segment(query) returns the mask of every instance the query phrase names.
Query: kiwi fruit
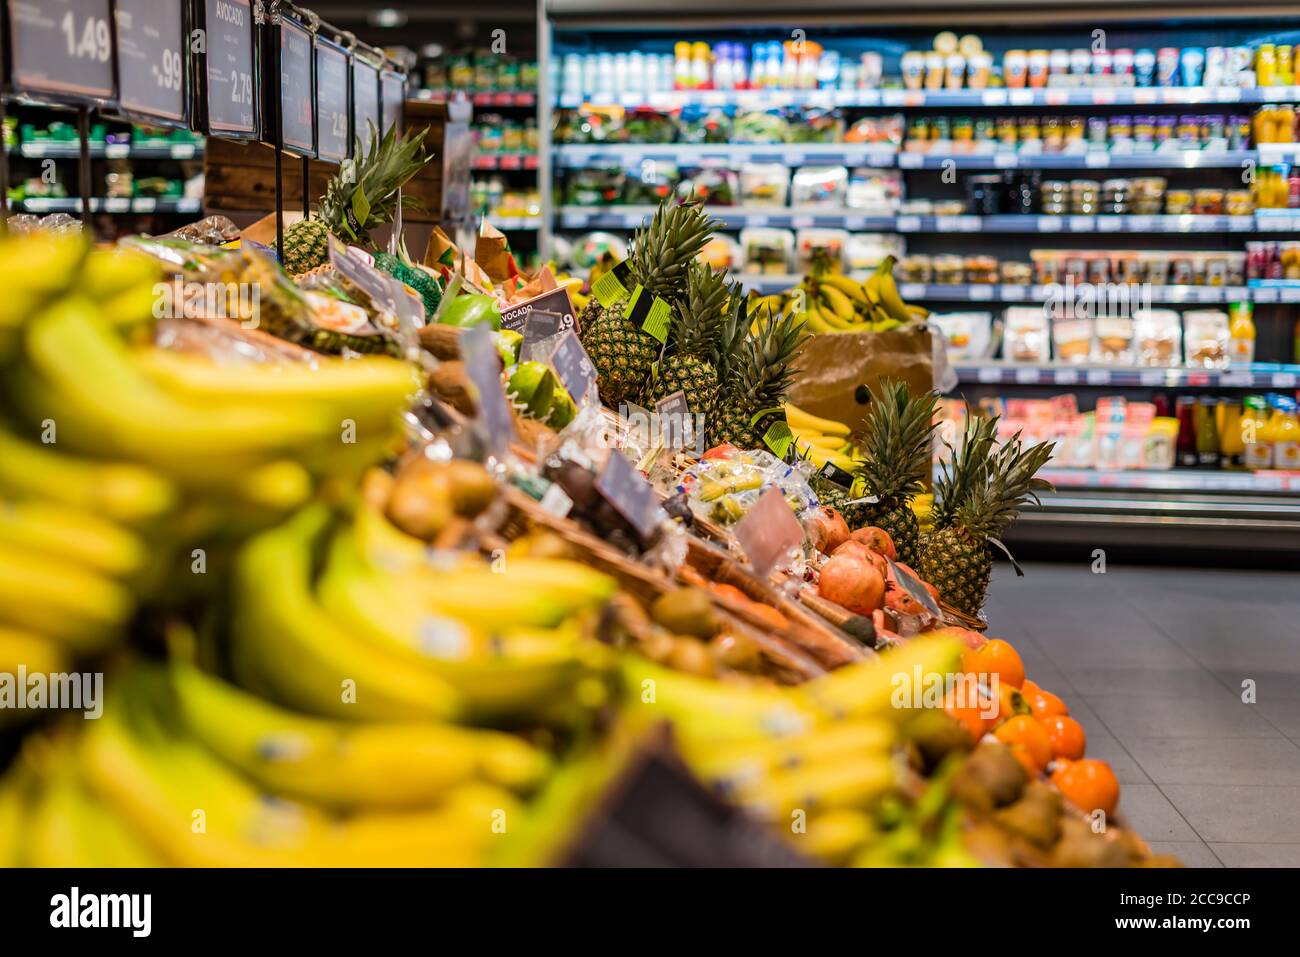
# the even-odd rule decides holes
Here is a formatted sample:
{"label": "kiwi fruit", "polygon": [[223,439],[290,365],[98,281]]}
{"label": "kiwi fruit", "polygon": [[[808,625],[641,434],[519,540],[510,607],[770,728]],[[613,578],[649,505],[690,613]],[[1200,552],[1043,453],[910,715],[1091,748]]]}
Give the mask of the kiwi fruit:
{"label": "kiwi fruit", "polygon": [[1061,837],[1061,824],[1062,806],[1060,796],[1051,786],[1041,782],[1033,782],[1017,802],[996,812],[995,819],[1002,827],[1044,850],[1051,848]]}
{"label": "kiwi fruit", "polygon": [[665,628],[677,634],[687,635],[707,641],[713,638],[719,630],[711,599],[704,591],[694,588],[682,588],[664,593],[655,600],[650,609],[653,620]]}
{"label": "kiwi fruit", "polygon": [[919,712],[906,723],[902,731],[904,740],[913,743],[923,759],[923,767],[933,769],[948,755],[954,752],[971,750],[973,746],[969,733],[957,722],[941,710],[926,709]]}

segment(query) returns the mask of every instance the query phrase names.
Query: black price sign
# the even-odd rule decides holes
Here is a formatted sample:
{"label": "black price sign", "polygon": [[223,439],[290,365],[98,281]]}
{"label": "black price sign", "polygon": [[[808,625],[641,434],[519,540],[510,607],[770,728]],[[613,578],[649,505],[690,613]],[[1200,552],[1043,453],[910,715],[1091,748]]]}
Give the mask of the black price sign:
{"label": "black price sign", "polygon": [[316,46],[316,90],[318,125],[318,152],[320,159],[339,164],[350,155],[349,122],[349,56],[342,48],[318,39]]}
{"label": "black price sign", "polygon": [[378,131],[380,122],[380,84],[378,68],[356,57],[353,63],[353,97],[355,126],[354,131],[354,139],[360,141],[363,150],[369,147],[371,135],[371,125]]}
{"label": "black price sign", "polygon": [[636,530],[642,536],[648,538],[655,530],[658,518],[659,502],[654,489],[619,451],[611,450],[607,464],[595,481],[597,490]]}
{"label": "black price sign", "polygon": [[185,27],[181,0],[116,0],[115,21],[119,67],[119,102],[122,110],[156,119],[181,123],[185,121],[184,59]]}
{"label": "black price sign", "polygon": [[20,92],[69,100],[111,101],[114,93],[114,73],[110,2],[106,0],[8,0],[14,88]]}
{"label": "black price sign", "polygon": [[389,129],[396,128],[399,136],[403,130],[404,107],[406,84],[406,79],[403,75],[387,71],[382,74],[381,84],[383,125],[382,133],[386,134]]}
{"label": "black price sign", "polygon": [[588,355],[573,330],[564,331],[552,354],[549,362],[575,403],[582,404],[597,381],[595,369]]}
{"label": "black price sign", "polygon": [[254,41],[253,20],[250,0],[207,0],[205,17],[206,37],[208,127],[213,134],[257,135],[254,80]]}
{"label": "black price sign", "polygon": [[280,82],[282,147],[301,155],[315,155],[313,67],[311,35],[300,23],[283,17],[280,24]]}

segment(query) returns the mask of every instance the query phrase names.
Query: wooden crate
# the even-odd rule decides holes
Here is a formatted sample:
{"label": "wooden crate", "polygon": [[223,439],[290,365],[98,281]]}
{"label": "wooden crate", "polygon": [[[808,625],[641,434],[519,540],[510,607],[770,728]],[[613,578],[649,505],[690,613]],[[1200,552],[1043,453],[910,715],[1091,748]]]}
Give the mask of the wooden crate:
{"label": "wooden crate", "polygon": [[[434,158],[405,188],[404,195],[418,199],[422,208],[404,212],[404,222],[430,227],[449,222],[457,224],[467,217],[472,142],[466,115],[454,105],[409,101],[406,105],[407,129],[429,126],[426,148]],[[275,152],[264,144],[244,144],[209,138],[205,155],[205,209],[210,213],[222,213],[241,223],[275,211]],[[283,204],[285,211],[298,212],[302,207],[302,161],[286,155],[283,161]],[[313,161],[309,165],[308,194],[313,206],[325,192],[329,180],[338,172],[334,165]]]}

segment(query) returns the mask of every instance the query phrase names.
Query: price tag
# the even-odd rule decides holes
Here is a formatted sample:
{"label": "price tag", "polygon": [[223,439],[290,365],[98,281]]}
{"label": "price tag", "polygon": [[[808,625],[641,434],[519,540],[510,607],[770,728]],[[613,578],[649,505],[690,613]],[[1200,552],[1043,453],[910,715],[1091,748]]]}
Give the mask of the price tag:
{"label": "price tag", "polygon": [[684,392],[679,390],[656,403],[655,409],[658,419],[658,434],[665,447],[673,450],[696,449],[698,440],[695,418],[690,409]]}
{"label": "price tag", "polygon": [[149,197],[138,197],[132,201],[132,207],[135,212],[142,213],[153,213],[157,208],[158,202],[155,198]]}
{"label": "price tag", "polygon": [[1270,303],[1278,301],[1279,297],[1279,292],[1276,288],[1268,287],[1257,287],[1252,290],[1252,297],[1255,302],[1264,303]]}
{"label": "price tag", "polygon": [[1089,232],[1094,231],[1095,225],[1094,218],[1090,216],[1071,216],[1069,222],[1069,231],[1074,232]]}
{"label": "price tag", "polygon": [[1018,384],[1026,385],[1030,385],[1038,383],[1041,377],[1040,370],[1033,368],[1022,368],[1016,370],[1015,379]]}
{"label": "price tag", "polygon": [[1056,216],[1047,215],[1038,217],[1037,222],[1038,231],[1044,233],[1060,232],[1062,228],[1062,217]]}
{"label": "price tag", "polygon": [[1009,90],[1009,101],[1012,106],[1029,106],[1035,103],[1034,91],[1025,89]]}
{"label": "price tag", "polygon": [[764,215],[759,215],[751,214],[744,217],[746,224],[750,226],[759,227],[766,226],[770,221],[768,216]]}
{"label": "price tag", "polygon": [[378,68],[358,56],[354,56],[352,74],[353,98],[353,131],[352,140],[354,144],[359,140],[361,150],[368,149],[372,132],[379,130],[381,121],[380,104],[380,77]]}
{"label": "price tag", "polygon": [[917,283],[903,283],[898,286],[901,297],[906,300],[914,300],[926,298],[927,287],[923,284]]}
{"label": "price tag", "polygon": [[533,309],[527,315],[523,330],[524,345],[541,342],[559,334],[565,317],[562,313],[541,309]]}
{"label": "price tag", "polygon": [[928,613],[937,618],[941,618],[942,614],[934,598],[918,578],[892,560],[886,558],[895,581],[904,591],[923,606]]}
{"label": "price tag", "polygon": [[501,312],[501,329],[523,331],[527,341],[530,337],[531,316],[535,311],[556,317],[555,328],[548,334],[555,334],[571,329],[577,329],[576,313],[566,287],[561,287],[507,308]]}
{"label": "price tag", "polygon": [[104,152],[105,159],[122,159],[130,156],[131,148],[129,144],[123,143],[114,143],[105,145]]}
{"label": "price tag", "polygon": [[1101,369],[1091,369],[1086,372],[1086,381],[1088,385],[1109,385],[1111,381],[1111,375],[1109,370]]}
{"label": "price tag", "polygon": [[540,502],[541,507],[550,514],[563,519],[571,512],[574,502],[558,483],[552,483],[547,489]]}
{"label": "price tag", "polygon": [[591,391],[595,390],[596,374],[593,364],[573,331],[569,330],[563,333],[550,358],[550,364],[575,403],[582,404]]}
{"label": "price tag", "polygon": [[896,217],[896,228],[898,232],[910,233],[919,232],[921,228],[921,221],[919,216],[907,215]]}
{"label": "price tag", "polygon": [[631,270],[629,264],[625,261],[621,261],[595,281],[592,285],[592,293],[604,308],[609,309],[622,300],[629,298],[631,294],[628,285],[631,281]]}
{"label": "price tag", "polygon": [[212,133],[251,136],[258,132],[254,80],[254,35],[250,0],[205,0],[208,128]]}
{"label": "price tag", "polygon": [[183,123],[186,118],[184,80],[185,76],[184,55],[186,40],[181,0],[116,0],[115,27],[119,65],[119,102],[124,111],[148,116],[156,120]]}
{"label": "price tag", "polygon": [[1023,301],[1026,298],[1028,291],[1026,287],[1022,285],[1003,285],[1001,288],[1001,296],[1004,301],[1013,302]]}
{"label": "price tag", "polygon": [[1286,372],[1282,373],[1274,373],[1272,377],[1272,383],[1274,388],[1292,388],[1296,386],[1297,382],[1297,376],[1293,373]]}
{"label": "price tag", "polygon": [[380,88],[382,100],[381,114],[383,135],[395,128],[401,134],[403,127],[407,81],[405,75],[385,70],[381,76]]}
{"label": "price tag", "polygon": [[925,158],[925,154],[918,152],[900,152],[897,161],[899,167],[905,169],[917,169],[923,166]]}
{"label": "price tag", "polygon": [[982,93],[981,100],[983,105],[988,106],[999,106],[1004,105],[1007,101],[1007,90],[987,90]]}
{"label": "price tag", "polygon": [[351,144],[348,103],[349,85],[349,56],[345,50],[317,36],[316,45],[316,86],[318,151],[321,161],[340,163],[349,157]]}
{"label": "price tag", "polygon": [[765,580],[773,569],[787,564],[794,549],[801,547],[805,537],[803,527],[778,487],[768,487],[749,511],[734,527],[733,533],[757,575]]}
{"label": "price tag", "polygon": [[313,48],[310,34],[300,23],[283,16],[280,25],[280,47],[281,69],[280,82],[282,146],[302,156],[314,156],[315,152],[315,104],[312,67]]}
{"label": "price tag", "polygon": [[10,55],[13,84],[19,91],[35,95],[76,100],[112,100],[114,93],[114,71],[110,0],[9,0],[10,47],[4,54]]}
{"label": "price tag", "polygon": [[955,225],[958,231],[967,232],[977,232],[981,230],[983,224],[980,216],[964,215],[955,217]]}
{"label": "price tag", "polygon": [[1139,384],[1145,387],[1156,387],[1162,385],[1165,379],[1165,373],[1158,370],[1144,370],[1139,373]]}
{"label": "price tag", "polygon": [[866,229],[866,219],[862,216],[846,216],[844,222],[844,228],[850,231],[860,231]]}
{"label": "price tag", "polygon": [[791,217],[791,227],[797,229],[805,229],[813,227],[814,223],[814,217],[805,215]]}
{"label": "price tag", "polygon": [[1121,230],[1123,223],[1121,217],[1116,215],[1104,215],[1096,217],[1097,229],[1101,232],[1117,232]]}
{"label": "price tag", "polygon": [[1068,104],[1070,99],[1069,91],[1061,89],[1049,89],[1044,92],[1044,100],[1046,104],[1056,106]]}
{"label": "price tag", "polygon": [[1057,385],[1075,385],[1079,380],[1079,375],[1077,370],[1072,368],[1063,368],[1055,371],[1053,379]]}
{"label": "price tag", "polygon": [[1003,152],[1001,153],[995,153],[993,157],[993,164],[995,168],[1002,169],[1012,169],[1018,167],[1018,154],[1014,153]]}
{"label": "price tag", "polygon": [[969,287],[969,297],[971,301],[988,301],[993,299],[994,288],[990,285],[980,284],[974,284]]}
{"label": "price tag", "polygon": [[627,458],[617,451],[612,450],[606,465],[596,480],[596,489],[638,532],[643,537],[648,538],[655,530],[659,505],[654,489],[634,468]]}
{"label": "price tag", "polygon": [[633,292],[624,314],[625,318],[635,326],[664,344],[667,340],[672,309],[668,302],[645,292],[639,283]]}
{"label": "price tag", "polygon": [[501,363],[494,341],[493,333],[487,325],[479,325],[464,331],[460,340],[460,347],[465,363],[466,373],[474,388],[479,423],[483,426],[490,450],[498,456],[503,455],[516,436],[512,412],[501,383]]}
{"label": "price tag", "polygon": [[1085,165],[1090,168],[1102,168],[1111,166],[1111,158],[1109,153],[1100,151],[1089,151],[1085,157]]}
{"label": "price tag", "polygon": [[103,208],[105,212],[116,214],[129,212],[131,208],[131,200],[127,198],[115,198],[106,198],[103,203]]}
{"label": "price tag", "polygon": [[983,384],[991,384],[1001,382],[1003,377],[1003,370],[995,366],[981,366],[978,370],[977,377],[978,381]]}

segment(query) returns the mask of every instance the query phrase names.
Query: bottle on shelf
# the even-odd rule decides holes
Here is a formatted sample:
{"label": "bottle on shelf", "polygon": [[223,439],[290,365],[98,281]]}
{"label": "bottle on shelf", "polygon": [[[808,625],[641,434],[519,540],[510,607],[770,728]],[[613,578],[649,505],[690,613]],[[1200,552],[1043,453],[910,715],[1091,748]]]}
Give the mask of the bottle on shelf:
{"label": "bottle on shelf", "polygon": [[1242,458],[1245,468],[1252,470],[1269,469],[1272,464],[1272,448],[1266,437],[1269,422],[1266,399],[1262,396],[1254,395],[1245,397],[1244,408],[1240,423],[1240,432],[1243,448]]}
{"label": "bottle on shelf", "polygon": [[1217,424],[1217,401],[1211,397],[1203,397],[1196,404],[1196,466],[1203,469],[1219,469],[1221,462],[1220,444]]}
{"label": "bottle on shelf", "polygon": [[1176,464],[1182,468],[1194,468],[1198,466],[1197,443],[1197,405],[1194,397],[1179,397],[1176,406],[1176,418],[1178,422],[1178,430],[1176,444]]}
{"label": "bottle on shelf", "polygon": [[1253,318],[1253,304],[1249,302],[1237,302],[1229,305],[1230,318],[1229,336],[1230,342],[1229,353],[1231,365],[1248,365],[1254,362],[1256,337],[1256,330]]}
{"label": "bottle on shelf", "polygon": [[1217,425],[1220,443],[1221,466],[1226,469],[1241,469],[1244,465],[1244,445],[1242,431],[1242,404],[1234,400],[1224,399],[1219,401],[1217,411]]}
{"label": "bottle on shelf", "polygon": [[1273,469],[1288,470],[1300,470],[1300,418],[1297,414],[1297,405],[1294,400],[1284,397],[1278,397],[1269,431],[1272,447]]}

